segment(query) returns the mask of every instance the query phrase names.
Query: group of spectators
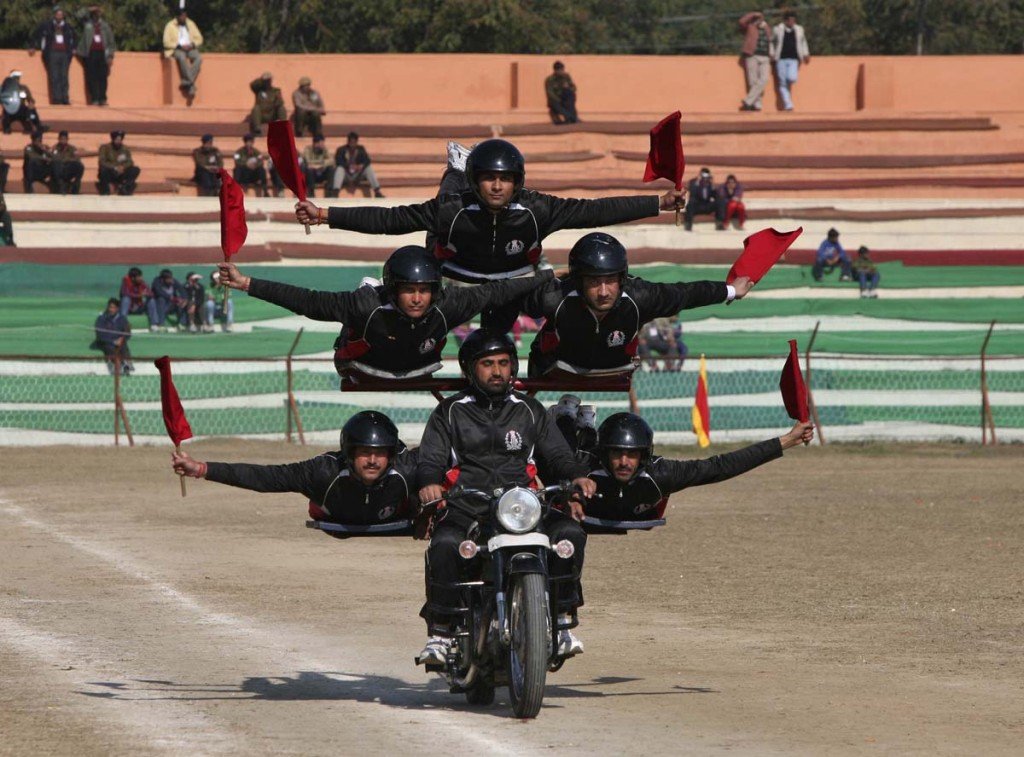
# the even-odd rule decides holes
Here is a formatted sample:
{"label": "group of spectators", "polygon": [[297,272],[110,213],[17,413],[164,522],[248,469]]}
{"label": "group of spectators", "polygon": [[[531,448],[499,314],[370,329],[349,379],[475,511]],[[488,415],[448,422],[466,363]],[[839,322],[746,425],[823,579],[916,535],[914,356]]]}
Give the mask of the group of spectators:
{"label": "group of spectators", "polygon": [[870,257],[870,250],[865,246],[859,246],[856,261],[851,259],[839,241],[840,232],[832,227],[827,233],[826,239],[819,245],[812,268],[812,277],[817,282],[823,281],[824,276],[832,273],[838,268],[840,272],[840,281],[852,281],[855,277],[860,287],[860,298],[865,299],[877,298],[877,288],[880,281],[880,274],[874,262]]}
{"label": "group of spectators", "polygon": [[747,13],[739,19],[739,28],[744,37],[741,49],[740,62],[746,76],[747,92],[740,105],[740,111],[761,111],[763,98],[769,79],[773,62],[781,111],[793,111],[792,88],[797,81],[800,66],[810,64],[810,53],[804,28],[796,23],[797,14],[789,9],[783,12],[782,21],[773,27],[769,26],[764,14],[759,11]]}
{"label": "group of spectators", "polygon": [[717,230],[725,230],[735,217],[738,228],[743,230],[746,219],[746,209],[743,199],[743,187],[735,175],[729,174],[723,184],[716,185],[710,169],[704,166],[688,184],[687,202],[684,212],[685,230],[692,231],[693,217],[704,215],[714,215]]}
{"label": "group of spectators", "polygon": [[[80,193],[85,169],[79,149],[69,142],[69,131],[63,130],[59,131],[57,142],[51,146],[44,143],[44,132],[40,130],[31,131],[30,142],[23,150],[23,192],[34,193],[36,184],[42,184],[52,193],[76,195]],[[141,171],[134,163],[129,148],[124,145],[125,132],[120,129],[110,132],[110,142],[99,147],[98,155],[98,168],[96,186],[99,194],[108,195],[113,192],[120,195],[133,195]],[[0,154],[0,196],[5,192],[10,167]]]}

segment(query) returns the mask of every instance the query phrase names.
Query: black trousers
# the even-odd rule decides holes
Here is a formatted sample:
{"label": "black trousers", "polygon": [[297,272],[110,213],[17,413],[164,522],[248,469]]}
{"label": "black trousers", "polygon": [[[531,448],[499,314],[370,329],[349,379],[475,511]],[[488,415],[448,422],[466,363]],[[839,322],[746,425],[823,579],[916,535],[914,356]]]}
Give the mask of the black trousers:
{"label": "black trousers", "polygon": [[15,121],[20,122],[24,131],[29,132],[40,130],[42,126],[37,112],[35,108],[30,108],[23,104],[18,112],[12,115],[4,111],[2,118],[2,129],[4,134],[11,134],[11,124]]}
{"label": "black trousers", "polygon": [[233,171],[233,178],[240,186],[244,187],[255,186],[260,188],[266,196],[268,183],[266,169],[262,167],[256,168],[249,168],[246,166],[236,166]]}
{"label": "black trousers", "polygon": [[46,65],[48,79],[49,99],[50,104],[69,104],[68,70],[72,56],[70,51],[64,51],[52,50],[47,54]]}
{"label": "black trousers", "polygon": [[52,184],[54,191],[63,194],[71,194],[76,195],[80,193],[81,180],[84,172],[84,165],[79,159],[70,161],[55,161],[52,165]]}
{"label": "black trousers", "polygon": [[10,164],[4,161],[5,162],[0,162],[0,196],[6,192],[6,186],[8,175],[10,168]]}
{"label": "black trousers", "polygon": [[[462,606],[462,595],[459,589],[449,588],[445,585],[475,578],[473,571],[479,570],[479,559],[465,560],[458,553],[459,544],[466,539],[469,523],[458,517],[446,517],[434,528],[426,554],[426,601],[419,615],[427,621],[428,633],[448,634],[458,616],[449,610]],[[554,512],[545,522],[543,529],[553,544],[566,538],[574,544],[575,552],[571,559],[561,559],[550,551],[548,559],[549,572],[552,579],[582,576],[587,536],[577,521]],[[578,580],[553,581],[552,592],[557,598],[556,606],[559,612],[569,612],[583,604],[582,587]]]}
{"label": "black trousers", "polygon": [[215,196],[219,193],[220,187],[220,180],[219,175],[202,169],[197,168],[193,178],[199,189],[199,196]]}
{"label": "black trousers", "polygon": [[100,167],[99,174],[98,188],[101,195],[110,195],[110,185],[114,185],[118,195],[130,195],[134,194],[137,180],[140,174],[140,169],[133,165],[120,174],[112,168]]}
{"label": "black trousers", "polygon": [[25,193],[34,193],[33,182],[40,182],[47,183],[52,193],[53,187],[50,182],[51,176],[51,164],[45,161],[40,160],[26,161],[23,167],[23,188]]}
{"label": "black trousers", "polygon": [[692,225],[693,216],[712,214],[715,216],[716,222],[721,223],[724,221],[724,213],[725,209],[724,205],[720,205],[717,200],[705,201],[691,198],[687,203],[684,210],[685,222]]}
{"label": "black trousers", "polygon": [[89,52],[88,57],[84,59],[85,75],[90,104],[97,105],[105,105],[107,101],[107,87],[109,72],[109,68],[104,51],[94,50]]}

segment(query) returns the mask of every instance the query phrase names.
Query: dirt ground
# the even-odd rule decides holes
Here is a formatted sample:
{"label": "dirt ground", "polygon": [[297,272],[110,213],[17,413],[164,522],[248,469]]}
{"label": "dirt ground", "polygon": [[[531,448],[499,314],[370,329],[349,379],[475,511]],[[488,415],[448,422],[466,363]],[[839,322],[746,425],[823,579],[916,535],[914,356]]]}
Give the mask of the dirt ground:
{"label": "dirt ground", "polygon": [[[165,449],[4,448],[0,484],[0,755],[253,754],[367,754],[480,752],[490,754],[1020,754],[1024,738],[1024,510],[1024,451],[1018,446],[989,449],[960,446],[811,446],[730,482],[686,491],[671,500],[667,526],[649,534],[593,537],[588,547],[581,635],[587,652],[550,677],[543,711],[532,723],[511,718],[504,690],[491,708],[473,709],[411,663],[425,636],[417,611],[422,598],[422,543],[404,539],[335,540],[304,528],[305,503],[295,495],[259,495],[193,479],[183,500]],[[190,446],[198,458],[279,463],[314,455],[318,449],[255,442],[211,441]]]}

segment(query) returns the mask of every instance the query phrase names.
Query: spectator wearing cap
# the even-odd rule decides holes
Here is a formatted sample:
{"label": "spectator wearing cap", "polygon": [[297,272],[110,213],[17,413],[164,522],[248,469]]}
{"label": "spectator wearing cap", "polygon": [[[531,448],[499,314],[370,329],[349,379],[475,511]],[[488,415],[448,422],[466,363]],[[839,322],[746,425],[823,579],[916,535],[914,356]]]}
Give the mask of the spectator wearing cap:
{"label": "spectator wearing cap", "polygon": [[223,332],[231,332],[233,328],[234,310],[231,289],[221,284],[221,276],[219,271],[213,271],[210,275],[210,284],[205,305],[203,331],[209,333],[214,332],[214,321],[220,321]]}
{"label": "spectator wearing cap", "polygon": [[547,102],[552,123],[557,125],[577,123],[579,121],[576,106],[576,86],[571,77],[565,70],[564,64],[560,61],[556,61],[553,65],[553,73],[546,78],[544,83]]}
{"label": "spectator wearing cap", "polygon": [[219,172],[223,166],[223,159],[219,149],[214,146],[214,138],[212,134],[204,134],[201,138],[201,146],[193,150],[194,172],[193,178],[198,188],[199,196],[216,196],[220,189],[220,181]]}
{"label": "spectator wearing cap", "polygon": [[88,10],[88,15],[84,21],[76,52],[84,68],[89,104],[100,106],[107,106],[107,89],[109,74],[116,50],[115,38],[111,27],[103,17],[100,5],[91,5]]}
{"label": "spectator wearing cap", "polygon": [[321,95],[311,87],[311,79],[307,76],[299,78],[299,87],[291,94],[294,108],[293,115],[294,132],[296,136],[304,136],[307,128],[311,134],[322,133],[322,118],[327,114]]}
{"label": "spectator wearing cap", "polygon": [[186,310],[187,300],[185,289],[174,277],[170,269],[163,269],[150,285],[155,305],[156,320],[150,327],[150,331],[167,330],[166,322],[168,317],[172,317],[176,320],[179,330],[187,328]]}
{"label": "spectator wearing cap", "polygon": [[693,219],[695,215],[701,215],[714,214],[716,222],[716,229],[724,230],[724,212],[725,206],[719,202],[719,195],[714,183],[710,168],[702,167],[697,177],[689,181],[686,207],[684,211],[684,223],[686,231],[692,230]]}
{"label": "spectator wearing cap", "polygon": [[183,310],[184,322],[190,333],[198,333],[203,322],[206,300],[205,289],[202,283],[202,275],[190,271],[186,276],[186,282],[184,290],[184,299]]}
{"label": "spectator wearing cap", "polygon": [[60,130],[56,144],[52,149],[52,182],[54,191],[64,195],[69,194],[76,195],[80,194],[81,181],[84,171],[84,164],[78,156],[76,147],[69,143],[69,134],[67,130]]}
{"label": "spectator wearing cap", "polygon": [[42,131],[34,131],[31,136],[31,142],[24,148],[23,159],[23,184],[24,192],[28,194],[34,192],[34,183],[39,182],[45,184],[51,193],[55,190],[52,183],[52,157],[50,149],[42,142],[43,136]]}
{"label": "spectator wearing cap", "polygon": [[272,78],[272,73],[268,71],[263,73],[260,77],[250,82],[250,88],[255,97],[255,102],[249,117],[250,131],[257,135],[262,134],[262,125],[276,120],[287,120],[287,114],[281,90],[273,85]]}
{"label": "spectator wearing cap", "polygon": [[66,21],[63,9],[55,7],[52,13],[52,18],[45,21],[37,28],[29,54],[33,54],[35,50],[40,50],[48,78],[49,100],[50,104],[69,104],[68,70],[75,51],[75,33]]}
{"label": "spectator wearing cap", "polygon": [[839,231],[832,227],[827,233],[827,238],[819,246],[812,269],[812,275],[815,281],[821,281],[824,274],[829,274],[838,266],[841,272],[840,281],[852,281],[852,276],[850,259],[839,241]]}
{"label": "spectator wearing cap", "polygon": [[203,36],[194,21],[188,17],[186,10],[182,7],[164,28],[162,42],[165,58],[174,58],[178,64],[180,76],[179,90],[186,99],[187,105],[192,105],[196,92],[196,81],[201,70],[202,58],[198,48],[203,44]]}
{"label": "spectator wearing cap", "polygon": [[325,196],[331,197],[337,194],[333,187],[335,167],[334,159],[326,148],[324,136],[318,133],[313,136],[312,144],[304,148],[300,160],[300,166],[305,173],[307,190],[311,198],[315,193],[315,187],[319,184],[323,184],[325,191]]}
{"label": "spectator wearing cap", "polygon": [[376,176],[367,152],[363,146],[358,143],[359,135],[353,131],[347,135],[347,143],[338,149],[335,156],[336,167],[332,184],[335,197],[340,189],[350,187],[354,189],[363,182],[367,182],[373,191],[375,197],[384,198],[380,184]]}
{"label": "spectator wearing cap", "polygon": [[6,205],[6,201],[4,195],[0,192],[0,246],[6,246],[15,247],[16,245],[14,240],[12,219]]}
{"label": "spectator wearing cap", "polygon": [[125,132],[120,130],[110,132],[111,141],[99,147],[98,161],[99,165],[97,188],[100,195],[110,195],[112,185],[118,195],[130,195],[134,194],[140,170],[133,162],[130,151],[123,143]]}
{"label": "spectator wearing cap", "polygon": [[243,138],[243,145],[233,153],[234,164],[233,179],[244,189],[255,188],[260,196],[268,196],[266,161],[270,158],[255,147],[255,136],[251,133],[246,133]]}
{"label": "spectator wearing cap", "polygon": [[91,347],[101,350],[106,358],[108,370],[112,374],[116,366],[120,364],[122,374],[127,375],[133,370],[130,353],[127,343],[131,336],[131,327],[129,321],[119,310],[119,303],[117,299],[112,297],[108,301],[105,309],[97,318],[94,325],[95,333],[95,339]]}
{"label": "spectator wearing cap", "polygon": [[865,246],[860,246],[858,250],[858,257],[852,264],[852,270],[859,283],[861,298],[878,298],[877,289],[880,279],[880,274],[875,264],[870,258],[870,250]]}
{"label": "spectator wearing cap", "polygon": [[[5,103],[2,109],[2,130],[4,134],[12,134],[11,124],[16,121],[21,123],[24,132],[43,131],[45,130],[36,109],[36,102],[29,88],[21,82],[22,71],[18,70],[12,70],[0,86],[0,92],[3,96]],[[20,105],[13,114],[8,112],[7,99],[20,101]]]}

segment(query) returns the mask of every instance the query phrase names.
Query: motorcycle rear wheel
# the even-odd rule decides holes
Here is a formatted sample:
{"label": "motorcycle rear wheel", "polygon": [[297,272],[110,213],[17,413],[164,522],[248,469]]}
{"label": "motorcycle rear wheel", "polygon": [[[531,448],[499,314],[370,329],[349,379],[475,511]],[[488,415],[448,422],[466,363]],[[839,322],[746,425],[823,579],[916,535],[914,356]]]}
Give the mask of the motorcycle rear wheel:
{"label": "motorcycle rear wheel", "polygon": [[545,588],[545,576],[538,574],[516,574],[513,578],[509,615],[511,635],[508,657],[509,689],[512,707],[515,715],[520,718],[535,718],[542,704],[548,663],[549,640],[548,627],[548,611]]}

